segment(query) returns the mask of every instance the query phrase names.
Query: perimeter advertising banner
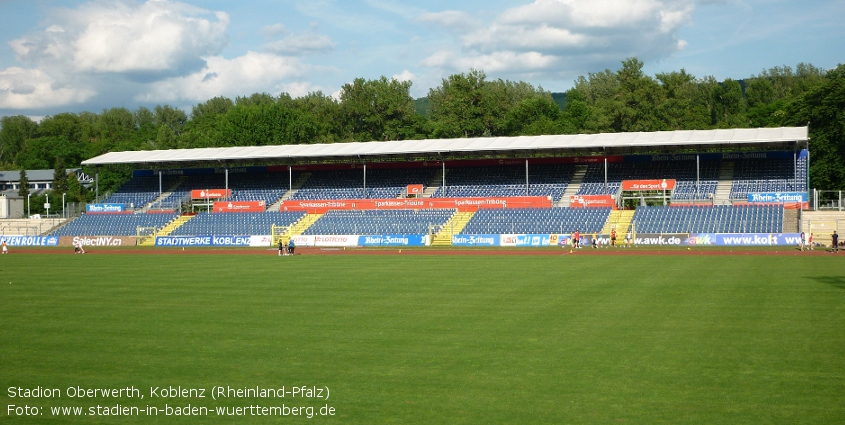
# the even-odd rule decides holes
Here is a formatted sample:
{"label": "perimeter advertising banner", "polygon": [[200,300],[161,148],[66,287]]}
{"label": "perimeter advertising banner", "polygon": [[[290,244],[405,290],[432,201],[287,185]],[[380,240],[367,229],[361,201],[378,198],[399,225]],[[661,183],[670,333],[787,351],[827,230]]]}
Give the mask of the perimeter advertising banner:
{"label": "perimeter advertising banner", "polygon": [[113,236],[75,236],[71,237],[67,236],[62,236],[59,241],[59,246],[74,246],[76,242],[86,247],[91,246],[97,247],[112,246],[135,246],[137,237]]}
{"label": "perimeter advertising banner", "polygon": [[86,204],[86,213],[120,213],[125,211],[124,204],[102,203],[100,204]]}
{"label": "perimeter advertising banner", "polygon": [[366,247],[373,246],[425,246],[425,241],[426,235],[391,235],[381,235],[359,236],[358,242],[358,246]]}
{"label": "perimeter advertising banner", "polygon": [[0,242],[5,241],[8,246],[58,246],[59,242],[59,237],[53,236],[28,236],[8,235],[0,236]]}
{"label": "perimeter advertising banner", "polygon": [[713,233],[676,233],[652,234],[636,233],[634,240],[635,245],[672,245],[677,246],[681,245],[690,246],[782,246],[797,245],[800,241],[800,233],[757,233],[735,234]]}
{"label": "perimeter advertising banner", "polygon": [[551,246],[566,246],[571,244],[571,234],[551,234],[549,242]]}
{"label": "perimeter advertising banner", "polygon": [[570,197],[570,207],[574,208],[597,207],[610,207],[614,209],[617,207],[613,195],[574,195]]}
{"label": "perimeter advertising banner", "polygon": [[496,234],[481,234],[477,235],[452,235],[452,246],[499,246],[500,240],[500,235]]}
{"label": "perimeter advertising banner", "polygon": [[249,246],[254,247],[262,247],[273,246],[273,240],[271,235],[254,235],[250,237]]}
{"label": "perimeter advertising banner", "polygon": [[215,235],[213,236],[207,235],[201,236],[157,236],[155,242],[155,246],[198,247],[226,246],[235,247],[244,247],[251,246],[252,236],[246,235]]}
{"label": "perimeter advertising banner", "polygon": [[626,180],[622,181],[622,191],[654,191],[667,190],[669,191],[674,190],[676,183],[676,179],[664,179],[660,180]]}
{"label": "perimeter advertising banner", "polygon": [[475,211],[479,209],[510,208],[550,208],[552,204],[551,198],[540,196],[524,196],[520,197],[461,198],[422,198],[400,199],[368,199],[346,200],[305,200],[285,201],[280,204],[280,211],[306,211],[312,213],[323,213],[329,210],[366,210],[389,209],[456,209],[460,211]]}
{"label": "perimeter advertising banner", "polygon": [[[678,233],[672,234],[668,233],[660,234],[637,233],[633,239],[634,246],[641,245],[689,245],[690,234],[684,233]],[[624,235],[622,239],[622,244],[624,244]],[[621,242],[617,236],[617,243]]]}
{"label": "perimeter advertising banner", "polygon": [[199,189],[197,190],[192,190],[191,195],[192,199],[207,199],[211,198],[214,199],[227,198],[231,196],[232,190],[230,189]]}
{"label": "perimeter advertising banner", "polygon": [[521,247],[534,247],[551,246],[551,234],[502,234],[500,237],[500,246]]}
{"label": "perimeter advertising banner", "polygon": [[265,208],[265,201],[240,201],[222,202],[218,201],[213,203],[212,210],[215,212],[264,212]]}
{"label": "perimeter advertising banner", "polygon": [[360,235],[301,235],[295,236],[292,239],[297,247],[354,247],[358,246],[359,239]]}
{"label": "perimeter advertising banner", "polygon": [[738,234],[727,234],[718,233],[714,234],[694,234],[697,245],[703,245],[705,240],[711,242],[711,245],[722,246],[797,246],[800,242],[800,233],[760,233]]}

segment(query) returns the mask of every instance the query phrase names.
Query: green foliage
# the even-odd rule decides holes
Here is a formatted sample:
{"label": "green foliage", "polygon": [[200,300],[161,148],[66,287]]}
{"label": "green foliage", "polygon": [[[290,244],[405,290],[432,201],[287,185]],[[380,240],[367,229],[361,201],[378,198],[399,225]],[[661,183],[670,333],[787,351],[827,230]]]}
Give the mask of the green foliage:
{"label": "green foliage", "polygon": [[87,202],[91,200],[89,198],[90,192],[86,191],[82,184],[78,180],[75,173],[71,173],[71,174],[67,176],[66,202],[71,203],[75,202],[78,203]]}
{"label": "green foliage", "polygon": [[0,164],[15,164],[14,159],[20,151],[25,148],[27,140],[37,135],[38,125],[27,116],[18,116],[5,116],[0,119]]}
{"label": "green foliage", "polygon": [[19,186],[18,195],[24,198],[28,197],[29,193],[29,185],[28,178],[26,173],[26,169],[21,169],[19,173]]}
{"label": "green foliage", "polygon": [[[840,170],[843,143],[838,98],[838,71],[825,72],[811,65],[772,67],[741,82],[730,78],[720,82],[711,76],[697,77],[684,70],[645,76],[643,62],[634,57],[622,61],[619,69],[590,73],[575,80],[573,89],[554,95],[523,81],[489,80],[481,69],[448,76],[424,98],[415,100],[410,97],[411,83],[381,77],[375,80],[357,79],[343,86],[338,99],[317,91],[295,99],[286,93],[276,96],[262,92],[236,98],[216,97],[192,107],[190,114],[167,104],[131,111],[124,108],[105,109],[100,113],[59,113],[36,123],[26,116],[0,117],[0,166],[11,169],[23,168],[36,169],[54,168],[58,159],[68,167],[77,167],[82,160],[111,151],[299,144],[439,138],[675,130],[802,125],[811,122],[812,179],[816,188],[845,187],[845,176]],[[129,175],[129,167],[101,169],[101,191],[115,190]]]}
{"label": "green foliage", "polygon": [[52,186],[52,193],[57,194],[67,193],[68,189],[68,178],[64,164],[64,160],[60,157],[55,160],[53,179]]}
{"label": "green foliage", "polygon": [[812,187],[834,190],[845,189],[845,65],[840,65],[829,72],[821,83],[803,93],[789,105],[786,111],[786,122],[791,125],[810,125],[810,147],[811,155],[810,168]]}
{"label": "green foliage", "polygon": [[429,91],[430,121],[432,137],[444,138],[461,137],[491,137],[507,135],[549,133],[553,134],[561,131],[560,125],[557,121],[560,117],[560,109],[548,93],[527,83],[501,80],[487,81],[483,71],[473,70],[466,74],[453,75],[443,80],[442,85]]}
{"label": "green foliage", "polygon": [[339,111],[342,124],[342,139],[350,141],[376,141],[401,140],[413,137],[415,133],[413,122],[413,116],[416,112],[414,103],[410,93],[411,81],[400,81],[382,76],[379,80],[354,79],[353,83],[344,85],[341,90]]}

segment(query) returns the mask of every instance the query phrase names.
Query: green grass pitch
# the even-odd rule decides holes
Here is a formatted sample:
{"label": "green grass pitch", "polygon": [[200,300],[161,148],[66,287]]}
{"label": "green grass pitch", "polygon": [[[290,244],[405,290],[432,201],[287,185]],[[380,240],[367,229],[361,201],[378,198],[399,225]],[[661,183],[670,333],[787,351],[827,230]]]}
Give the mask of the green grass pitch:
{"label": "green grass pitch", "polygon": [[[0,380],[3,423],[220,423],[477,424],[510,423],[591,424],[596,423],[681,424],[842,423],[845,417],[845,264],[841,256],[348,256],[166,255],[126,254],[84,256],[16,253],[0,259]],[[314,416],[259,417],[245,409],[238,417],[198,416],[55,416],[50,408],[80,406],[85,414],[95,407],[208,407],[313,407]],[[214,386],[237,388],[327,387],[330,398],[287,396],[211,399]],[[122,388],[135,386],[145,398],[68,398],[67,388]],[[205,389],[205,397],[163,397],[150,388]],[[59,388],[61,398],[21,397],[17,389]],[[41,407],[39,416],[19,416],[21,406]],[[318,416],[320,406],[335,408],[334,416]]]}

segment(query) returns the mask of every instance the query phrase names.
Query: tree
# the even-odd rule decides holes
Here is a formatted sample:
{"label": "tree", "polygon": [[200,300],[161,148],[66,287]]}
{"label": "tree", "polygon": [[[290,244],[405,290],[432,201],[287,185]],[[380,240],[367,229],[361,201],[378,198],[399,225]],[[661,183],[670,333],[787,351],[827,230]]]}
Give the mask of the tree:
{"label": "tree", "polygon": [[173,131],[169,125],[159,125],[156,139],[154,145],[153,145],[155,149],[172,149],[177,147],[176,136]]}
{"label": "tree", "polygon": [[569,134],[584,133],[588,132],[588,123],[592,121],[591,116],[591,106],[587,103],[585,94],[574,87],[566,92],[566,105],[561,115],[561,125],[563,134]]}
{"label": "tree", "polygon": [[202,117],[209,116],[218,116],[224,114],[235,105],[232,100],[221,96],[217,96],[203,103],[198,104],[192,108],[191,119],[196,120]]}
{"label": "tree", "polygon": [[800,126],[809,124],[810,134],[810,150],[812,154],[810,165],[811,183],[816,189],[837,190],[845,189],[845,65],[841,65],[828,72],[824,81],[819,85],[802,94],[789,105],[786,112],[787,124]]}
{"label": "tree", "polygon": [[749,124],[745,114],[746,110],[746,103],[743,95],[742,88],[738,81],[731,79],[725,79],[722,83],[713,89],[714,107],[714,116],[716,125],[721,128],[726,128],[747,127]]}
{"label": "tree", "polygon": [[287,95],[280,96],[279,102],[288,104],[293,108],[301,112],[314,126],[315,133],[314,138],[304,143],[332,143],[340,140],[343,124],[340,111],[340,103],[332,97],[324,94],[319,91],[310,93],[302,97],[294,99]]}
{"label": "tree", "polygon": [[66,202],[86,202],[85,190],[82,185],[77,178],[75,173],[72,173],[67,176],[67,195]]}
{"label": "tree", "polygon": [[114,108],[105,110],[100,114],[96,124],[96,130],[95,138],[91,153],[93,155],[97,155],[116,150],[134,150],[138,148],[141,140],[137,139],[136,124],[135,115],[126,108]]}
{"label": "tree", "polygon": [[239,106],[249,106],[270,105],[276,103],[276,98],[271,95],[267,93],[255,93],[247,97],[236,97],[235,104]]}
{"label": "tree", "polygon": [[562,113],[557,103],[549,96],[535,96],[524,99],[514,107],[509,109],[506,116],[505,123],[505,135],[536,135],[559,134],[563,133],[563,128],[561,119]]}
{"label": "tree", "polygon": [[622,68],[617,72],[619,84],[616,96],[620,106],[615,111],[614,124],[615,130],[628,132],[639,131],[655,131],[666,130],[668,126],[660,115],[666,101],[664,92],[654,79],[642,73],[643,62],[635,58],[629,58],[622,62]]}
{"label": "tree", "polygon": [[392,140],[400,140],[413,137],[414,132],[412,116],[416,113],[414,102],[410,95],[411,81],[400,81],[382,76],[379,80],[365,80],[361,78],[356,79],[351,83],[346,84],[341,88],[339,113],[343,124],[343,136],[345,140],[357,141]]}
{"label": "tree", "polygon": [[583,121],[584,126],[579,128],[579,132],[592,133],[617,131],[618,125],[615,120],[616,112],[622,106],[616,96],[619,86],[618,74],[606,69],[605,71],[598,73],[589,73],[587,78],[580,76],[575,82],[575,87],[568,94],[568,100],[571,95],[587,104],[587,110],[580,114],[583,117],[590,117]]}
{"label": "tree", "polygon": [[68,182],[67,173],[64,164],[64,162],[61,157],[57,157],[55,161],[55,165],[53,178],[52,189],[53,194],[61,195],[68,192]]}
{"label": "tree", "polygon": [[483,102],[484,96],[484,85],[486,76],[482,71],[472,70],[467,74],[456,74],[443,79],[440,87],[430,89],[428,97],[430,101],[430,118],[434,137],[439,138],[470,137],[479,137],[489,131],[486,127],[486,113]]}
{"label": "tree", "polygon": [[21,169],[19,173],[19,188],[18,195],[26,199],[29,195],[29,184],[27,175],[25,169]]}
{"label": "tree", "polygon": [[[516,131],[514,119],[511,111],[527,99],[544,98],[534,102],[534,112],[538,114],[541,109],[545,109],[549,101],[554,102],[549,94],[525,82],[515,82],[503,80],[487,81],[486,76],[482,71],[472,70],[467,74],[456,74],[444,79],[440,87],[429,89],[430,125],[433,137],[488,137],[505,135]],[[537,125],[532,131],[553,131],[557,126],[551,123],[557,119],[536,117]],[[522,114],[533,107],[525,103],[523,111],[516,114]],[[547,113],[556,114],[547,109]],[[546,124],[538,124],[541,120]]]}
{"label": "tree", "polygon": [[665,102],[659,113],[666,123],[667,129],[676,130],[705,129],[711,127],[711,117],[708,107],[707,96],[696,78],[683,69],[679,72],[663,73],[655,75],[665,93]]}
{"label": "tree", "polygon": [[157,127],[168,126],[172,134],[176,135],[180,134],[188,118],[186,113],[179,109],[166,105],[162,106],[158,105],[154,108],[155,123]]}
{"label": "tree", "polygon": [[24,149],[28,140],[36,135],[38,125],[28,117],[19,115],[20,116],[5,116],[0,119],[0,164],[5,163],[12,164],[16,156],[20,150]]}

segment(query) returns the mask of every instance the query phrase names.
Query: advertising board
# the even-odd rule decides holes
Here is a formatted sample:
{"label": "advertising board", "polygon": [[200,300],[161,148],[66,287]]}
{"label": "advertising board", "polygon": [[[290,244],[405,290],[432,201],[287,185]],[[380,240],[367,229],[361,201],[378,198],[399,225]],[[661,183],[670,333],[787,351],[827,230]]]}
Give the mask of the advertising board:
{"label": "advertising board", "polygon": [[262,247],[273,246],[273,240],[271,235],[251,235],[250,238],[249,246],[254,247]]}
{"label": "advertising board", "polygon": [[92,246],[97,247],[112,246],[135,246],[137,237],[113,236],[64,236],[59,238],[58,246],[74,246],[75,243],[79,243],[83,246]]}
{"label": "advertising board", "polygon": [[654,191],[667,190],[672,191],[675,187],[676,183],[676,179],[664,179],[660,180],[622,180],[622,191]]}
{"label": "advertising board", "polygon": [[198,247],[208,247],[212,246],[212,236],[208,235],[209,236],[157,236],[155,239],[155,246]]}
{"label": "advertising board", "polygon": [[691,234],[683,233],[666,233],[660,234],[638,233],[634,236],[633,241],[634,245],[687,245]]}
{"label": "advertising board", "polygon": [[388,234],[386,235],[377,235],[359,236],[357,245],[365,247],[376,246],[425,246],[425,235],[394,235]]}
{"label": "advertising board", "polygon": [[798,245],[800,238],[800,234],[796,233],[739,233],[735,234],[715,233],[696,233],[650,234],[636,233],[634,240],[635,245],[678,245],[701,246],[780,246]]}
{"label": "advertising board", "polygon": [[125,211],[124,204],[104,203],[99,204],[86,204],[86,213],[120,213]]}
{"label": "advertising board", "polygon": [[748,203],[796,203],[801,202],[805,203],[808,202],[808,194],[805,192],[771,192],[767,193],[748,193]]}
{"label": "advertising board", "polygon": [[296,246],[301,247],[354,247],[358,246],[359,239],[360,235],[299,235],[292,238]]}
{"label": "advertising board", "polygon": [[219,201],[213,203],[212,210],[215,212],[264,212],[265,208],[265,201]]}
{"label": "advertising board", "polygon": [[776,245],[797,246],[800,241],[800,233],[759,233],[737,234],[720,234],[718,233],[713,236],[714,245],[719,246],[757,246]]}
{"label": "advertising board", "polygon": [[213,235],[212,238],[212,246],[248,247],[251,243],[251,236],[247,235]]}
{"label": "advertising board", "polygon": [[479,234],[475,235],[452,235],[452,246],[499,246],[500,240],[500,235],[496,234]]}
{"label": "advertising board", "polygon": [[610,207],[615,209],[616,205],[613,195],[574,195],[570,197],[570,207],[576,208],[593,207]]}
{"label": "advertising board", "polygon": [[500,246],[523,247],[532,247],[551,246],[551,234],[502,234],[500,237]]}
{"label": "advertising board", "polygon": [[541,196],[524,196],[522,197],[456,198],[422,198],[400,199],[367,199],[345,200],[303,200],[285,201],[280,204],[280,211],[306,211],[310,213],[323,213],[329,210],[366,210],[389,209],[456,209],[460,211],[475,211],[479,209],[508,208],[550,208],[552,204],[551,199]]}
{"label": "advertising board", "polygon": [[407,194],[412,195],[418,195],[422,194],[424,189],[423,188],[424,185],[420,184],[415,184],[411,185],[407,185]]}
{"label": "advertising board", "polygon": [[8,246],[58,246],[59,242],[59,237],[55,236],[28,236],[8,235],[0,236],[0,242],[5,240]]}
{"label": "advertising board", "polygon": [[231,196],[232,190],[230,189],[196,189],[191,191],[191,195],[192,199],[214,199],[227,198]]}
{"label": "advertising board", "polygon": [[207,247],[216,246],[241,247],[252,246],[253,237],[249,235],[203,235],[199,236],[160,236],[156,237],[155,246]]}

